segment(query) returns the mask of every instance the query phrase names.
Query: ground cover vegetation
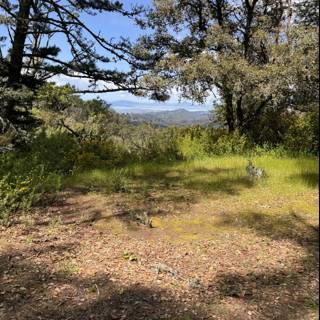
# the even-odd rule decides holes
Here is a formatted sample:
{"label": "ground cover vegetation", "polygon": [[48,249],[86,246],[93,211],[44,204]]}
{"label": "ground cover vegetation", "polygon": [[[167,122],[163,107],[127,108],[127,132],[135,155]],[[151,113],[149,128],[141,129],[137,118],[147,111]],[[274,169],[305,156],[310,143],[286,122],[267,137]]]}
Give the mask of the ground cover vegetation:
{"label": "ground cover vegetation", "polygon": [[[120,2],[100,1],[0,0],[0,26],[8,29],[0,39],[0,113],[0,319],[160,319],[183,320],[210,319],[318,319],[318,181],[319,177],[318,38],[318,1],[234,1],[220,0],[156,1],[148,8],[136,6],[126,10]],[[134,124],[124,115],[116,113],[108,103],[100,99],[84,100],[81,92],[70,85],[57,86],[51,78],[58,75],[91,80],[87,92],[104,92],[125,91],[163,101],[168,99],[174,87],[182,97],[201,103],[212,94],[217,95],[217,102],[213,109],[211,126],[196,126],[157,128],[149,124]],[[81,18],[86,14],[123,15],[149,32],[133,43],[126,39],[117,42],[105,39],[86,25]],[[59,33],[71,52],[70,59],[62,59],[55,37]],[[262,177],[251,176],[246,169],[249,160],[264,171]],[[113,66],[120,61],[129,65],[124,73]]]}

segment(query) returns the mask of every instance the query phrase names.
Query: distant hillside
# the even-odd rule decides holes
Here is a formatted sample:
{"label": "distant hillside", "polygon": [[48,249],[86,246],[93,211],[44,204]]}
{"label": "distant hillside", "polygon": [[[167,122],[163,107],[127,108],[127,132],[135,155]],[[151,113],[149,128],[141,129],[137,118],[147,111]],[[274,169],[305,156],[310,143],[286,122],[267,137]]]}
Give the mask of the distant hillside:
{"label": "distant hillside", "polygon": [[191,103],[187,101],[179,102],[174,102],[166,101],[168,102],[146,101],[145,100],[139,101],[116,100],[111,102],[111,108],[120,113],[141,113],[158,112],[163,111],[163,112],[176,110],[179,109],[184,109],[188,111],[208,111],[212,109],[212,105],[201,104],[197,104]]}
{"label": "distant hillside", "polygon": [[150,123],[158,127],[164,127],[174,125],[178,126],[199,125],[208,125],[210,121],[210,113],[206,111],[188,111],[184,109],[177,109],[179,110],[165,111],[154,112],[140,113],[131,113],[126,115],[129,119],[131,123],[138,124],[146,122]]}

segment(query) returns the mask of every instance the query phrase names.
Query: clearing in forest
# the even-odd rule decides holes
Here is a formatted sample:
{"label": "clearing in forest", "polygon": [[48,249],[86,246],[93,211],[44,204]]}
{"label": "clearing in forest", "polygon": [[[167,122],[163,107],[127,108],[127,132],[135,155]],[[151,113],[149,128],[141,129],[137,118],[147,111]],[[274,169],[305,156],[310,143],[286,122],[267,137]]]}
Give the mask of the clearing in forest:
{"label": "clearing in forest", "polygon": [[64,190],[56,196],[48,199],[28,214],[20,214],[9,228],[2,229],[0,235],[0,319],[10,320],[43,319],[49,320],[72,319],[155,319],[188,320],[213,319],[251,319],[256,320],[277,319],[285,320],[318,319],[318,164],[316,159],[279,159],[263,156],[252,161],[266,170],[266,176],[259,180],[248,177],[245,170],[247,160],[242,157],[218,157],[167,164],[139,164],[116,170],[94,170],[76,174],[64,182]]}

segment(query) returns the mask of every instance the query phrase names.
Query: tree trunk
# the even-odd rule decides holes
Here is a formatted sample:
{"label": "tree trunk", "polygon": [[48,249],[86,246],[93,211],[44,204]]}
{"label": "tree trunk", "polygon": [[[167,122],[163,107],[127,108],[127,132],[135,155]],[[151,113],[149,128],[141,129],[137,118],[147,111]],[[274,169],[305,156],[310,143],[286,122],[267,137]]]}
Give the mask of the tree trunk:
{"label": "tree trunk", "polygon": [[257,1],[258,0],[248,1],[250,0],[245,0],[246,16],[246,21],[244,29],[244,37],[243,41],[244,49],[244,57],[248,59],[250,45],[250,41],[252,34],[252,23],[254,15],[254,11]]}
{"label": "tree trunk", "polygon": [[[25,44],[27,36],[29,19],[30,11],[32,3],[32,0],[21,0],[19,10],[16,21],[16,26],[14,34],[12,47],[10,51],[9,70],[9,74],[7,84],[11,87],[16,87],[21,81],[21,76],[23,64],[23,59]],[[15,109],[16,105],[16,100],[13,98],[8,101],[6,108],[5,106],[4,115],[11,123],[15,123],[18,118],[20,113]]]}
{"label": "tree trunk", "polygon": [[224,96],[226,107],[226,119],[229,133],[233,132],[235,129],[234,117],[233,106],[233,97],[232,93],[226,93]]}
{"label": "tree trunk", "polygon": [[9,70],[9,74],[8,83],[11,86],[19,83],[20,81],[21,73],[23,65],[23,57],[26,38],[27,36],[29,20],[30,11],[32,4],[32,0],[20,0],[20,6],[19,11],[17,16],[16,25],[13,42],[10,54]]}
{"label": "tree trunk", "polygon": [[244,118],[242,106],[242,96],[240,96],[237,100],[236,105],[236,109],[237,125],[237,129],[238,127],[241,131],[243,128],[243,124]]}

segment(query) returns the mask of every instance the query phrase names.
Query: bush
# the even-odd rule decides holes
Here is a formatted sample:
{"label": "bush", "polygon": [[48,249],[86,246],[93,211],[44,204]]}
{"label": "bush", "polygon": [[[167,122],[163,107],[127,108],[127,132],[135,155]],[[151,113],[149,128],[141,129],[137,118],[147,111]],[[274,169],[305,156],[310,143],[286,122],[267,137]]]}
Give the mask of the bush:
{"label": "bush", "polygon": [[60,188],[62,174],[70,170],[72,165],[67,161],[68,148],[75,143],[64,135],[48,136],[42,133],[35,137],[29,146],[20,151],[0,154],[0,220],[6,220],[10,214],[18,210],[28,210],[33,205],[38,202],[45,193],[50,192],[54,192]]}
{"label": "bush", "polygon": [[110,139],[104,141],[96,140],[83,140],[71,150],[69,152],[68,159],[72,164],[73,170],[78,171],[102,167],[112,167],[120,165],[127,163],[127,162],[130,157],[127,151],[118,143],[116,143]]}
{"label": "bush", "polygon": [[179,138],[178,143],[178,149],[180,154],[183,159],[188,159],[186,160],[192,159],[199,158],[203,157],[208,154],[208,151],[207,144],[204,137],[193,137],[189,134]]}
{"label": "bush", "polygon": [[249,148],[250,146],[247,139],[245,135],[241,135],[238,131],[233,132],[235,133],[230,134],[226,134],[219,137],[212,147],[212,153],[217,154],[215,155],[232,154],[242,154],[246,152]]}
{"label": "bush", "polygon": [[284,138],[284,144],[285,148],[291,151],[307,154],[319,154],[319,111],[299,115],[290,127]]}
{"label": "bush", "polygon": [[37,135],[29,146],[25,153],[29,158],[34,157],[32,163],[36,162],[37,164],[41,164],[45,166],[46,170],[51,171],[55,171],[63,173],[69,173],[73,168],[74,164],[70,156],[71,151],[77,147],[77,141],[73,137],[66,133],[62,132],[57,132],[50,134],[46,134],[45,132],[41,132],[41,133]]}
{"label": "bush", "polygon": [[213,132],[209,129],[199,126],[189,127],[183,128],[179,130],[179,134],[177,140],[179,155],[184,159],[189,159],[200,158],[209,155],[211,152],[213,141],[214,141]]}
{"label": "bush", "polygon": [[177,132],[176,128],[156,129],[149,125],[139,125],[141,126],[133,127],[126,135],[126,139],[122,142],[129,154],[129,159],[132,162],[136,161],[141,162],[152,161],[163,162],[177,160],[179,157],[177,146]]}
{"label": "bush", "polygon": [[55,173],[50,173],[46,172],[44,166],[39,165],[28,171],[23,171],[19,172],[16,170],[0,177],[0,220],[6,221],[10,214],[18,210],[27,210],[31,208],[31,206],[38,202],[41,198],[43,194],[49,191],[51,192],[56,190],[60,187],[61,181],[60,176]]}
{"label": "bush", "polygon": [[108,191],[119,193],[122,192],[127,192],[129,188],[128,185],[128,177],[127,179],[128,174],[126,170],[122,169],[114,169],[111,173],[108,179]]}
{"label": "bush", "polygon": [[240,154],[247,153],[253,146],[249,142],[246,136],[241,134],[237,130],[233,133],[228,133],[222,129],[211,129],[205,128],[198,126],[200,127],[190,127],[181,129],[178,134],[177,143],[178,154],[184,159],[192,159],[204,157],[210,155]]}
{"label": "bush", "polygon": [[150,138],[142,154],[141,153],[140,161],[152,161],[163,162],[176,160],[180,158],[179,152],[177,146],[177,141],[176,135],[174,131],[170,131],[170,129],[161,129],[154,132],[154,133]]}

